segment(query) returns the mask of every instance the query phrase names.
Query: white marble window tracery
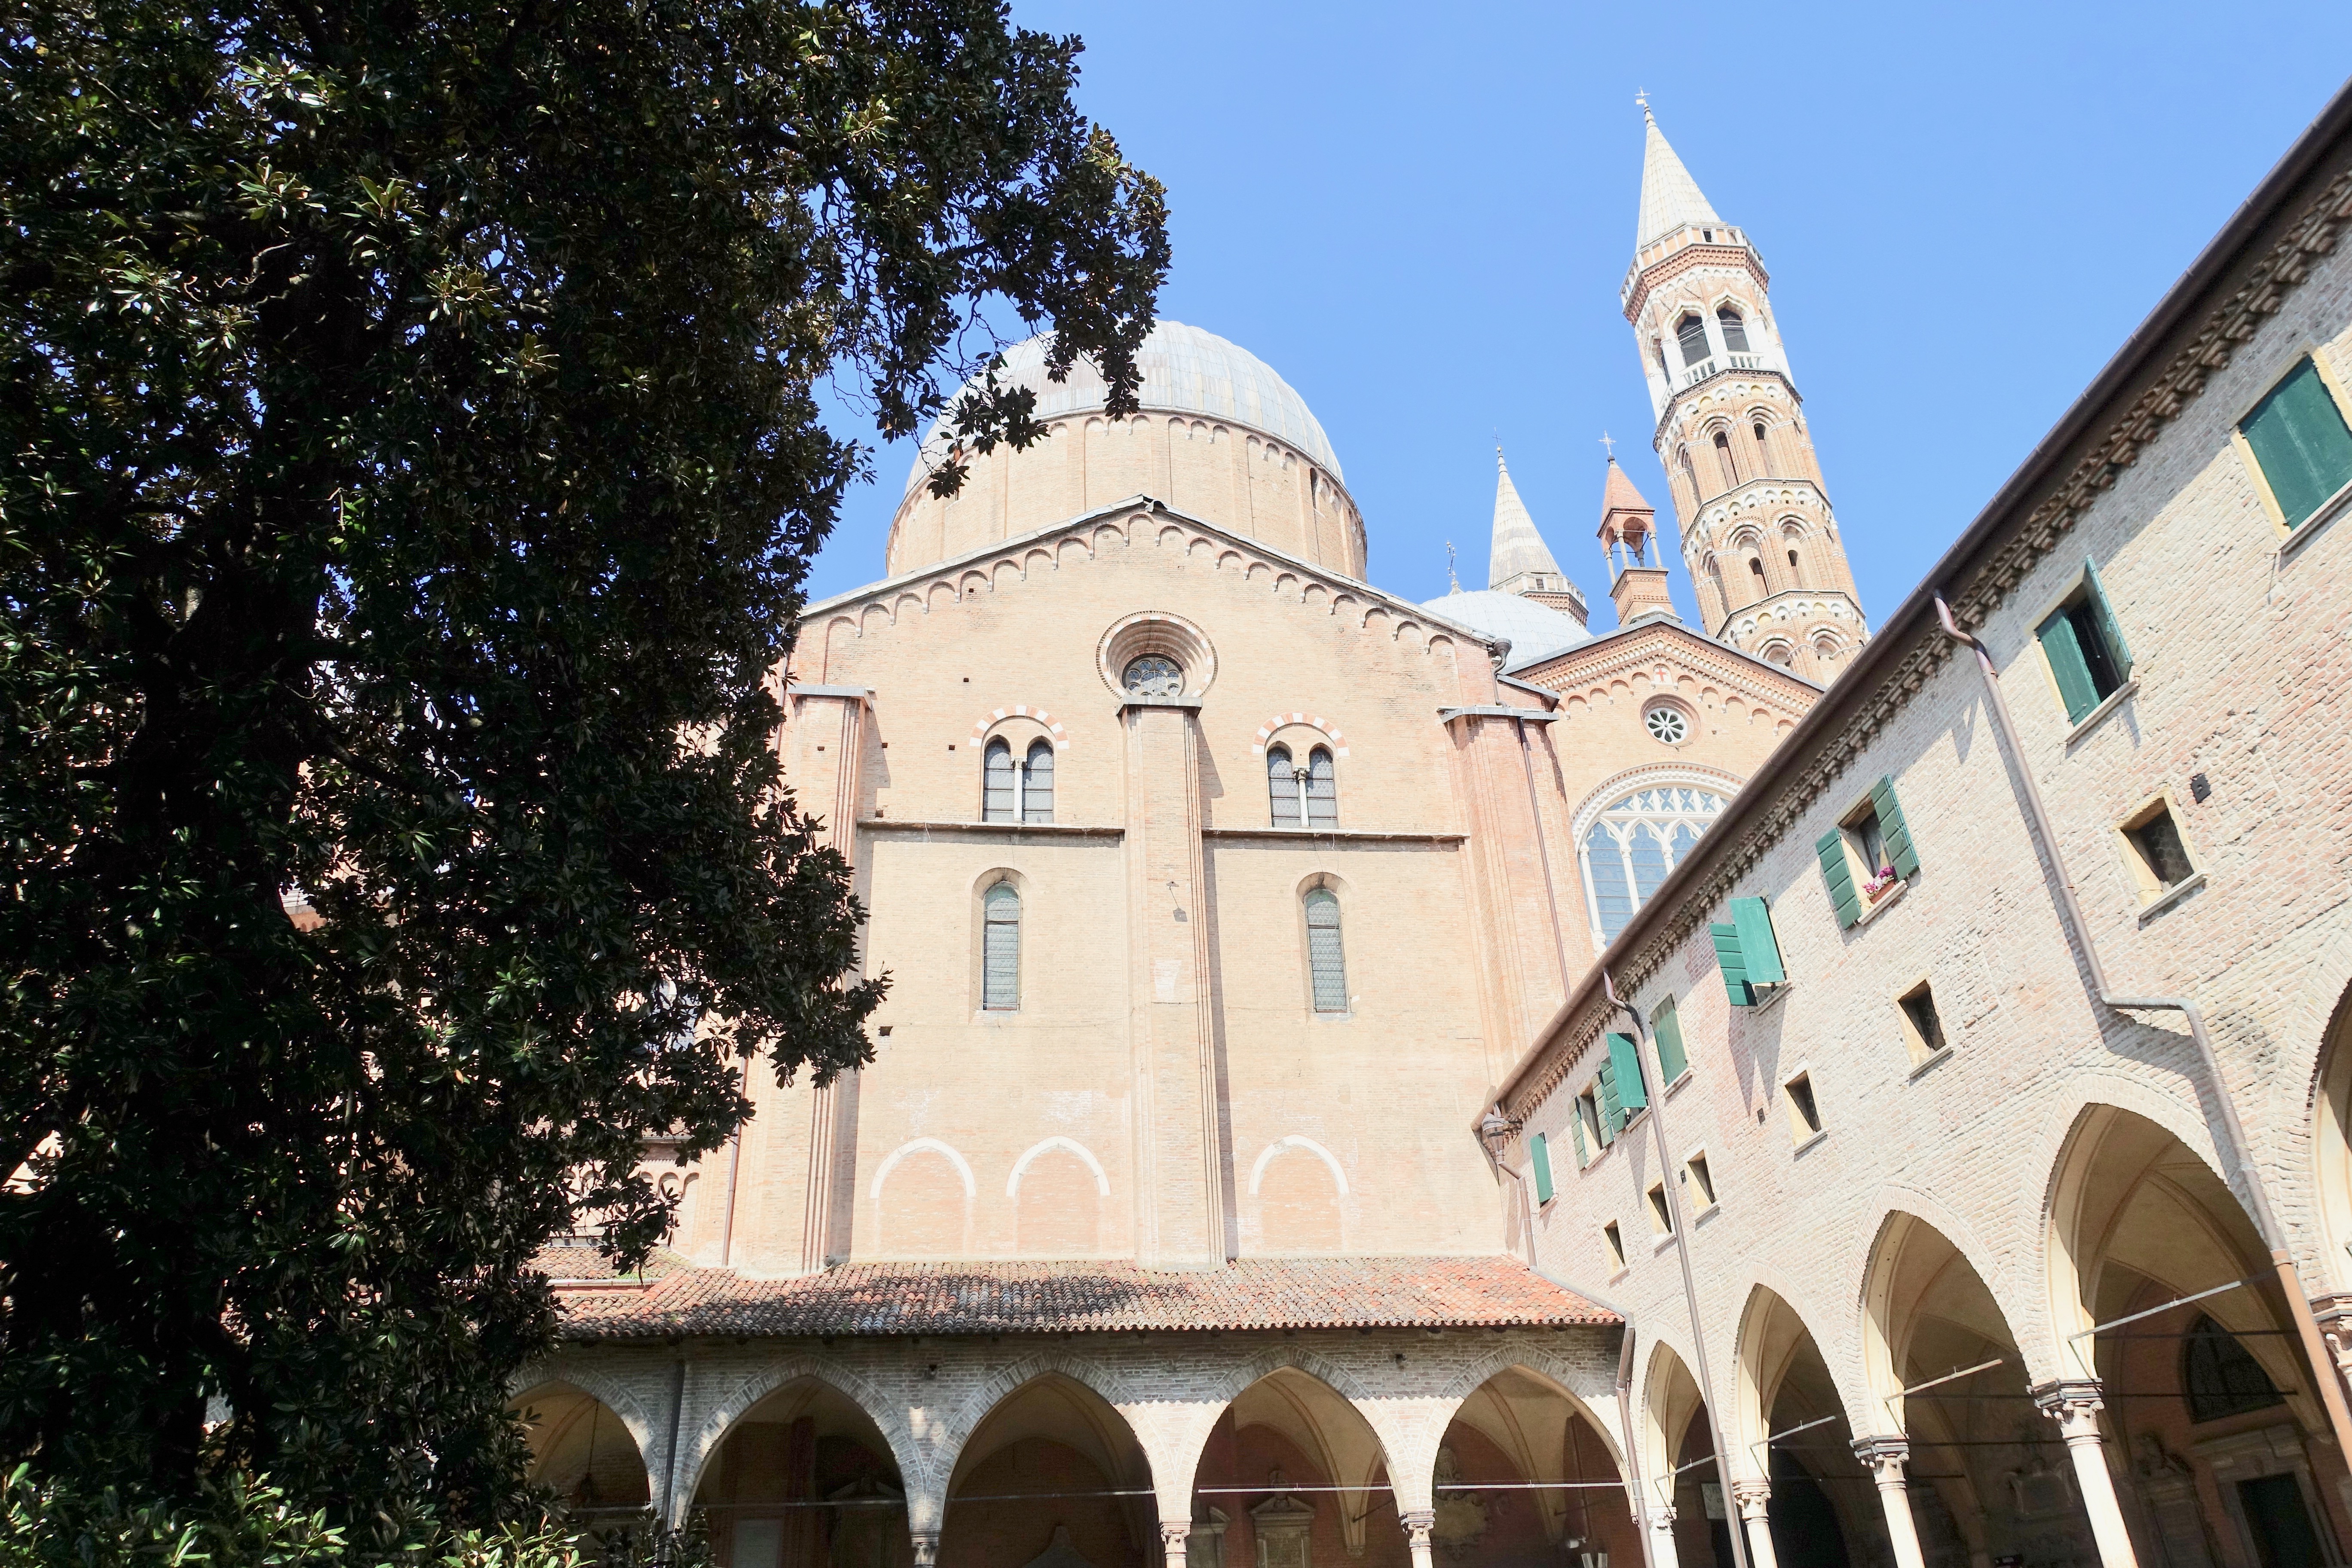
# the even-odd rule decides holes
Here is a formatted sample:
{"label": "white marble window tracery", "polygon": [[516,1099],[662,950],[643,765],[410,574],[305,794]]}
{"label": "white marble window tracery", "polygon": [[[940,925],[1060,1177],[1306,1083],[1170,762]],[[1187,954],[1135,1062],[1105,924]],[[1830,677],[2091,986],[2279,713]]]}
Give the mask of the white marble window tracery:
{"label": "white marble window tracery", "polygon": [[1686,784],[1665,784],[1641,788],[1614,802],[1593,821],[1577,847],[1596,945],[1602,948],[1622,931],[1639,908],[1692,849],[1724,808],[1724,797],[1711,789]]}

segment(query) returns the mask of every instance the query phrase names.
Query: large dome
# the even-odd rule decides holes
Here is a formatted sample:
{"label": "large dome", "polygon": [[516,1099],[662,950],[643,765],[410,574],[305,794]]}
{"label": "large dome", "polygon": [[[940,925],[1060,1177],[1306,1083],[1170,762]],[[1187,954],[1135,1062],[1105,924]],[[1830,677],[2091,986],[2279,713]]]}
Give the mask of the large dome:
{"label": "large dome", "polygon": [[1455,593],[1425,602],[1423,607],[1444,618],[1486,636],[1507,638],[1512,646],[1503,669],[1508,674],[1592,640],[1585,626],[1568,615],[1513,593],[1492,589]]}
{"label": "large dome", "polygon": [[[1294,447],[1337,479],[1345,479],[1326,435],[1301,396],[1276,373],[1247,351],[1209,331],[1164,319],[1157,323],[1137,356],[1143,376],[1139,400],[1144,408],[1196,414],[1244,425]],[[1102,377],[1090,362],[1081,357],[1061,384],[1049,381],[1045,362],[1050,336],[1043,333],[1006,349],[1001,381],[1028,387],[1036,393],[1035,415],[1042,420],[1105,405],[1108,395]],[[949,421],[944,416],[933,424],[914,460],[905,489],[909,492],[931,472],[948,445]]]}

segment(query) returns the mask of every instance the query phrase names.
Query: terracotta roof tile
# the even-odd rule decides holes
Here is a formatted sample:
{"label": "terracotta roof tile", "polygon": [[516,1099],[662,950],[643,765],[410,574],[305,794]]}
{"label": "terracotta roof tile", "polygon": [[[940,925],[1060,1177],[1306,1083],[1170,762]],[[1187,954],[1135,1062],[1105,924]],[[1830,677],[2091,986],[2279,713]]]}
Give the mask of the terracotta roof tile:
{"label": "terracotta roof tile", "polygon": [[761,1336],[938,1334],[1333,1328],[1615,1325],[1618,1316],[1535,1274],[1512,1258],[1421,1258],[1243,1260],[1212,1271],[1160,1271],[1115,1262],[919,1262],[846,1265],[797,1279],[751,1279],[724,1269],[691,1268],[673,1272],[646,1289],[572,1286],[562,1291],[565,1338],[574,1340],[664,1338],[675,1335]]}

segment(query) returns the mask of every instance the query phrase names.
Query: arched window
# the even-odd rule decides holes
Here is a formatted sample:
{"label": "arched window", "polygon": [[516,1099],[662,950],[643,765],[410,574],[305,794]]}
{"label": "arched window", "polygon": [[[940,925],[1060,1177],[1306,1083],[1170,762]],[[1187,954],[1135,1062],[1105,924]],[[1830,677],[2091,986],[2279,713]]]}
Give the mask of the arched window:
{"label": "arched window", "polygon": [[1321,745],[1311,749],[1306,767],[1297,766],[1288,747],[1277,745],[1266,750],[1271,822],[1275,826],[1337,826],[1336,774],[1331,752]]}
{"label": "arched window", "polygon": [[1050,741],[1041,738],[1031,744],[1026,754],[1021,782],[1021,820],[1031,823],[1053,823],[1054,817],[1055,748]]}
{"label": "arched window", "polygon": [[1739,476],[1727,433],[1717,430],[1713,438],[1713,443],[1722,472],[1722,481],[1727,487],[1739,484]]}
{"label": "arched window", "polygon": [[1759,474],[1773,472],[1767,426],[1760,418],[1752,424],[1752,434],[1756,447],[1755,458],[1757,470]]}
{"label": "arched window", "polygon": [[1694,312],[1682,317],[1675,327],[1681,355],[1686,367],[1696,366],[1708,358],[1709,350],[1703,320]]}
{"label": "arched window", "polygon": [[1744,321],[1737,310],[1727,305],[1717,310],[1717,320],[1726,347],[1730,353],[1747,353],[1749,347],[1745,329]]}
{"label": "arched window", "polygon": [[1591,919],[1601,946],[1621,933],[1639,908],[1693,848],[1724,807],[1724,798],[1708,789],[1689,785],[1662,785],[1638,791],[1613,803],[1594,821],[1579,847]]}
{"label": "arched window", "polygon": [[1765,573],[1759,556],[1752,555],[1748,559],[1751,573],[1759,581],[1759,586],[1763,583]]}
{"label": "arched window", "polygon": [[1320,888],[1307,892],[1304,900],[1314,1010],[1319,1013],[1340,1013],[1348,1011],[1349,1003],[1341,935],[1339,903],[1334,892]]}
{"label": "arched window", "polygon": [[1009,742],[1002,737],[988,742],[984,754],[983,821],[1010,822],[1018,820],[1018,779]]}
{"label": "arched window", "polygon": [[1021,902],[1019,893],[1010,882],[998,882],[989,889],[983,898],[982,1007],[990,1011],[1011,1011],[1018,1008]]}
{"label": "arched window", "polygon": [[1041,738],[1031,743],[1021,764],[1016,766],[1009,740],[1001,737],[989,741],[984,752],[983,822],[1053,823],[1055,751],[1051,741]]}
{"label": "arched window", "polygon": [[2265,1370],[2231,1334],[2209,1316],[2200,1314],[2192,1325],[2182,1349],[2181,1380],[2192,1422],[2204,1423],[2283,1404]]}

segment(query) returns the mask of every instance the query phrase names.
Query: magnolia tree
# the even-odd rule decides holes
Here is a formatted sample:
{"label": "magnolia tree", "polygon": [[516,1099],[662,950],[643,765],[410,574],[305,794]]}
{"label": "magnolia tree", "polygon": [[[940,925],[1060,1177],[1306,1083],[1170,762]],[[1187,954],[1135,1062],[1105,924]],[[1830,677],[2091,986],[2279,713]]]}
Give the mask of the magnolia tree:
{"label": "magnolia tree", "polygon": [[[805,567],[866,455],[825,430],[813,393],[830,379],[896,435],[915,430],[996,346],[980,320],[1054,326],[1056,364],[1091,355],[1126,407],[1168,254],[1160,189],[1072,107],[1077,43],[1013,29],[992,0],[11,0],[0,58],[0,1465],[175,1503],[255,1471],[335,1523],[397,1532],[422,1509],[453,1527],[518,1516],[522,1459],[506,1384],[555,1329],[533,1251],[592,1211],[625,1263],[665,1231],[665,1201],[632,1171],[648,1132],[710,1152],[744,1120],[743,1066],[822,1079],[862,1061],[879,982],[859,975],[847,869],[780,789],[772,734]],[[1028,393],[983,387],[950,410],[967,451],[1037,437]]]}

